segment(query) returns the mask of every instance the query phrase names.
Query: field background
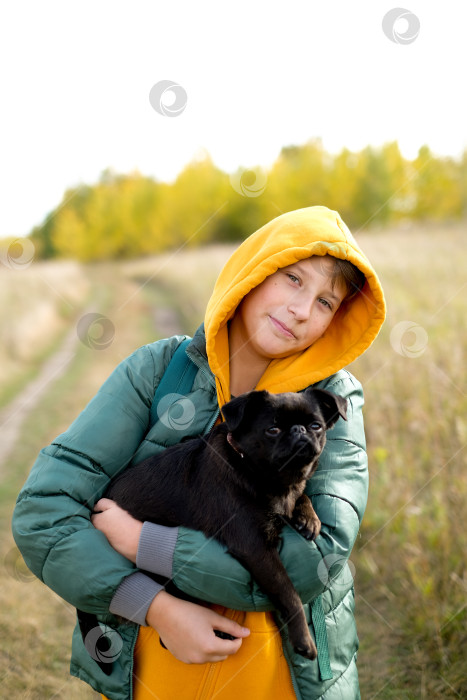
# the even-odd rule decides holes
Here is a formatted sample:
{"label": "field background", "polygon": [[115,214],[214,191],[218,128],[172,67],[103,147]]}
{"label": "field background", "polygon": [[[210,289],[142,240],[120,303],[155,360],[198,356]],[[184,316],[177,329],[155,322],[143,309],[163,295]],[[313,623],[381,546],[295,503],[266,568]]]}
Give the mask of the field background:
{"label": "field background", "polygon": [[[409,227],[356,235],[378,271],[388,300],[388,320],[371,349],[350,368],[364,385],[366,402],[365,417],[371,477],[369,501],[362,528],[351,558],[355,568],[356,614],[360,640],[359,664],[362,698],[467,698],[466,629],[467,476],[465,450],[467,438],[465,362],[466,354],[466,229],[454,226]],[[85,684],[68,676],[70,641],[75,612],[27,572],[10,533],[10,519],[15,499],[39,450],[69,425],[115,366],[138,346],[176,332],[192,333],[202,320],[204,308],[219,269],[233,248],[226,244],[126,262],[82,264],[63,261],[33,263],[25,269],[10,269],[0,265],[0,423],[2,434],[0,453],[0,607],[0,678],[3,697],[35,699],[53,698],[88,699],[97,697]]]}

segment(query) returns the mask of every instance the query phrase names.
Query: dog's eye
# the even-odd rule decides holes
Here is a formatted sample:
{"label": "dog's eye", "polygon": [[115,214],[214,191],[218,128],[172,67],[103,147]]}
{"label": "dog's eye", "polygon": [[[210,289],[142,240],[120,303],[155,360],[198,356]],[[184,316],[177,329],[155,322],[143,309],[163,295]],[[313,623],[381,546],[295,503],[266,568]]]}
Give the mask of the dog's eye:
{"label": "dog's eye", "polygon": [[322,428],[322,424],[317,421],[315,421],[308,425],[308,430],[316,431],[320,431]]}
{"label": "dog's eye", "polygon": [[278,435],[281,431],[277,426],[272,426],[269,428],[265,430],[266,434],[270,436],[274,436]]}

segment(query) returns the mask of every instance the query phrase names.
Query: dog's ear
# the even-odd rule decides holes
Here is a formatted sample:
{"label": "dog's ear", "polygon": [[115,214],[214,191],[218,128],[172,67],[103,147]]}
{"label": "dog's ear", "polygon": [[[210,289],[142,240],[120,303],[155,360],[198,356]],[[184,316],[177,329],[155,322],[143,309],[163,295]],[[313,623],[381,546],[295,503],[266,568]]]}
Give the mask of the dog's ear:
{"label": "dog's ear", "polygon": [[246,418],[250,415],[252,411],[257,411],[264,402],[268,391],[252,391],[241,395],[224,404],[221,410],[227,425],[230,431],[235,431]]}
{"label": "dog's ear", "polygon": [[312,392],[315,399],[317,400],[326,422],[327,429],[331,428],[337,421],[340,415],[345,420],[347,420],[347,399],[323,389],[310,389],[306,391]]}

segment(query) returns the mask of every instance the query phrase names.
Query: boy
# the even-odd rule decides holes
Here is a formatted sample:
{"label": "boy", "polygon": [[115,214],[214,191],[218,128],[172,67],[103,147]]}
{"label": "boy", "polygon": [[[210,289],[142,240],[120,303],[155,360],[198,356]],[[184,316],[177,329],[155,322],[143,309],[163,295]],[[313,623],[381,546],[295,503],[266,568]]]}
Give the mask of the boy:
{"label": "boy", "polygon": [[[152,396],[181,338],[175,337],[140,348],[117,368],[75,423],[41,454],[19,498],[14,517],[15,538],[30,568],[72,605],[97,614],[100,620],[117,631],[121,644],[109,677],[104,674],[86,651],[78,632],[74,631],[72,671],[112,700],[158,698],[162,700],[210,698],[294,698],[309,699],[359,698],[356,658],[358,644],[353,619],[353,588],[347,564],[367,500],[367,471],[361,410],[363,399],[360,385],[344,368],[373,342],[385,317],[384,297],[375,272],[337,213],[323,207],[309,207],[277,217],[243,242],[222,269],[203,321],[186,352],[199,369],[188,397],[195,409],[193,420],[182,429],[169,427],[160,421],[146,434]],[[206,433],[218,418],[220,407],[233,396],[258,388],[273,392],[299,391],[314,383],[348,398],[349,422],[339,421],[330,433],[318,468],[307,489],[322,524],[321,535],[311,544],[288,527],[282,532],[281,556],[318,637],[319,619],[326,614],[327,632],[317,640],[318,660],[313,662],[295,656],[285,637],[281,638],[270,604],[243,567],[218,544],[191,530],[138,523],[109,500],[99,500],[91,514],[93,504],[105,490],[111,477],[129,463],[136,463],[188,435]],[[198,605],[175,599],[145,574],[144,570],[172,577],[177,587],[211,605]],[[238,638],[231,640],[217,638],[212,631],[217,628]],[[136,624],[119,624],[118,615]],[[159,645],[159,633],[168,649]]]}

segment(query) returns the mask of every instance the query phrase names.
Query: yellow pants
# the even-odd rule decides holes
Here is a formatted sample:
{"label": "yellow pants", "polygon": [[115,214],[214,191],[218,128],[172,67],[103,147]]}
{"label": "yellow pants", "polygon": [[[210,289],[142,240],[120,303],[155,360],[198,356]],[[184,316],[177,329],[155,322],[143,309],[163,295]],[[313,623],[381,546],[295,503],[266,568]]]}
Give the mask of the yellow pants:
{"label": "yellow pants", "polygon": [[251,630],[250,636],[244,639],[238,652],[222,662],[202,664],[185,664],[179,661],[167,650],[160,645],[158,635],[151,627],[141,627],[135,649],[133,685],[134,689],[133,700],[250,700],[270,700],[275,697],[284,700],[296,700],[287,663],[283,653],[280,634],[270,613],[246,613],[213,606],[216,611],[231,618]]}

